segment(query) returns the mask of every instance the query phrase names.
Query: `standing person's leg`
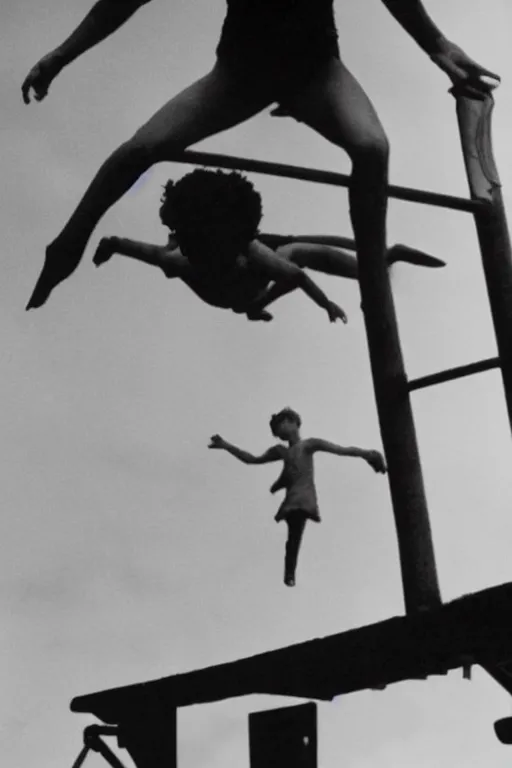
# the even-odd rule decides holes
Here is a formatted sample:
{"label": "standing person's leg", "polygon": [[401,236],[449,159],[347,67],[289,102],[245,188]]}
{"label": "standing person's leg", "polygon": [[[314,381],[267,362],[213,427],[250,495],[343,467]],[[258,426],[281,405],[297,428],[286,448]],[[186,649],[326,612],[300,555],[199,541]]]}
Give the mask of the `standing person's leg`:
{"label": "standing person's leg", "polygon": [[211,72],[173,98],[127,141],[116,150],[101,167],[63,230],[47,249],[44,267],[27,308],[36,307],[44,304],[54,287],[69,276],[78,265],[93,229],[104,214],[154,162],[170,161],[176,153],[207,137],[245,121],[269,104],[271,100],[263,87],[251,89],[231,75],[222,64],[217,63]]}
{"label": "standing person's leg", "polygon": [[305,83],[299,83],[284,94],[283,101],[288,112],[346,151],[352,160],[352,173],[349,194],[351,217],[358,254],[364,252],[383,263],[386,252],[385,223],[386,219],[389,148],[387,138],[371,102],[357,81],[340,60],[333,58]]}
{"label": "standing person's leg", "polygon": [[306,522],[306,517],[298,512],[286,519],[288,527],[288,535],[285,547],[285,572],[284,581],[287,586],[295,586],[295,575],[299,551]]}

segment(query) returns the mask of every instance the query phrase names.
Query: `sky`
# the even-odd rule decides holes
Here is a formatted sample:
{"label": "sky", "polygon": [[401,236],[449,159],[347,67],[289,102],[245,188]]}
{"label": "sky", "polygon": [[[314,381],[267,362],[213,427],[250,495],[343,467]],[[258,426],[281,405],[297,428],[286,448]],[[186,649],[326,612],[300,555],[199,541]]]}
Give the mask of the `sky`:
{"label": "sky", "polygon": [[[256,453],[272,444],[268,416],[287,404],[301,412],[305,434],[369,448],[381,448],[357,284],[315,274],[318,283],[349,314],[349,325],[330,325],[324,314],[302,295],[289,296],[276,305],[273,324],[251,324],[230,313],[205,306],[182,285],[167,282],[156,270],[118,257],[97,271],[90,260],[100,236],[115,235],[164,243],[157,207],[163,183],[191,169],[166,163],[156,167],[101,221],[79,270],[36,312],[23,311],[42,264],[45,246],[56,236],[102,161],[168,99],[211,67],[224,11],[222,0],[153,0],[112,37],[61,73],[43,104],[23,105],[19,86],[32,65],[75,27],[91,2],[3,0],[0,92],[3,106],[0,202],[3,253],[0,286],[0,484],[2,495],[0,578],[1,752],[9,768],[70,766],[80,749],[82,728],[93,720],[69,712],[69,701],[76,695],[189,670],[378,621],[404,612],[395,533],[387,481],[358,460],[319,455],[315,468],[323,523],[306,529],[295,590],[281,584],[285,529],[272,521],[278,500],[267,492],[277,467],[246,467],[225,453],[206,450],[213,432]],[[443,600],[511,580],[512,448],[499,375],[496,371],[415,393],[413,401]],[[396,768],[506,766],[512,755],[493,735],[492,721],[510,713],[509,697],[478,667],[469,683],[459,669],[442,678],[398,684],[382,692],[360,692],[319,706],[319,766]],[[401,29],[378,0],[336,0],[342,57],[373,100],[391,142],[391,182],[459,195],[468,195],[449,81]],[[495,344],[473,223],[469,215],[393,201],[388,215],[389,243],[404,242],[447,260],[445,271],[396,265],[392,279],[406,365],[410,378],[495,355]],[[494,147],[509,212],[512,206],[512,51],[509,40],[512,12],[509,0],[427,0],[424,4],[444,33],[485,66],[502,74],[493,123]],[[295,702],[281,697],[252,697],[179,711],[179,768],[248,767],[247,713]],[[201,143],[201,149],[349,173],[348,156],[300,124],[270,118],[267,110],[247,123]],[[251,175],[264,200],[264,230],[350,235],[346,190]]]}

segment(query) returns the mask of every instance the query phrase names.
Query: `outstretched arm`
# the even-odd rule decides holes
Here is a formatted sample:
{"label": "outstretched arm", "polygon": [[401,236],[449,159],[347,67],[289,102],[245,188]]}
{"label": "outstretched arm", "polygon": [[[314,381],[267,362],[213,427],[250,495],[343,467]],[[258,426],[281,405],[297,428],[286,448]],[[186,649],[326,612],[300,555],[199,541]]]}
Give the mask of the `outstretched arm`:
{"label": "outstretched arm", "polygon": [[31,70],[22,85],[22,93],[24,101],[27,105],[30,101],[31,89],[36,100],[40,101],[46,96],[51,83],[64,67],[114,32],[132,16],[138,8],[151,0],[98,0],[84,19],[69,37],[59,46],[41,59]]}
{"label": "outstretched arm", "polygon": [[[275,292],[280,296],[300,287],[318,306],[327,311],[329,318],[333,323],[337,318],[347,323],[347,318],[343,310],[327,298],[323,292],[300,267],[279,257],[272,251],[261,243],[253,242],[249,253],[251,263],[254,268],[269,279],[279,285],[279,290],[276,286]],[[285,290],[281,291],[281,285]]]}
{"label": "outstretched arm", "polygon": [[[326,237],[318,236],[306,236],[305,239],[270,235],[268,236],[258,236],[258,240],[269,247],[274,249],[277,256],[302,269],[309,268],[320,272],[350,279],[357,279],[358,275],[357,259],[337,244],[348,242],[347,238]],[[297,288],[293,283],[280,281],[263,290],[251,304],[247,312],[249,319],[259,319],[260,314],[273,302]],[[329,242],[320,242],[321,239]]]}
{"label": "outstretched arm", "polygon": [[385,473],[386,469],[385,461],[382,455],[377,450],[368,450],[355,447],[347,447],[341,446],[323,439],[313,438],[308,441],[308,448],[311,453],[320,451],[342,456],[347,456],[363,458],[376,472]]}
{"label": "outstretched arm", "polygon": [[211,449],[221,449],[226,451],[241,461],[247,464],[262,464],[276,461],[282,459],[282,451],[279,445],[273,446],[259,456],[254,455],[226,441],[219,435],[213,435],[208,447]]}
{"label": "outstretched arm", "polygon": [[413,38],[417,43],[450,78],[455,85],[466,85],[468,94],[480,97],[492,87],[481,80],[482,75],[500,81],[499,76],[486,69],[473,60],[459,47],[445,38],[426,11],[421,0],[381,0],[397,21]]}

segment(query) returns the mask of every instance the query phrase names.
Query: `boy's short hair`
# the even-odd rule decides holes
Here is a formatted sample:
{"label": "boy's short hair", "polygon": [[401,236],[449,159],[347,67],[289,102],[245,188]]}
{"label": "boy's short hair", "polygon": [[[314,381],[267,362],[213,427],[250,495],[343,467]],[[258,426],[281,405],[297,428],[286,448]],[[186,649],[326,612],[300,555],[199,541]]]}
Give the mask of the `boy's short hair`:
{"label": "boy's short hair", "polygon": [[161,202],[160,217],[163,224],[179,237],[180,232],[193,237],[194,233],[200,231],[202,240],[211,232],[214,236],[220,234],[237,248],[248,244],[256,237],[262,216],[262,207],[261,196],[254,188],[253,184],[238,172],[224,173],[218,170],[197,169],[175,182],[169,180],[165,186]]}
{"label": "boy's short hair", "polygon": [[286,419],[296,423],[298,428],[302,427],[301,426],[301,418],[299,414],[295,411],[288,407],[284,407],[279,413],[273,414],[270,420],[270,428],[273,435],[276,436],[276,430],[281,422]]}

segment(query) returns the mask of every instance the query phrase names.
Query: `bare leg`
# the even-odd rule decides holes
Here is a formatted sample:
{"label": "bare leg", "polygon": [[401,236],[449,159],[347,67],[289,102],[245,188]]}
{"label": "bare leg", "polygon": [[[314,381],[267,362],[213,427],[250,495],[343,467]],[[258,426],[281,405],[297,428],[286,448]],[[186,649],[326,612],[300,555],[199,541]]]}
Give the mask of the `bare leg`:
{"label": "bare leg", "polygon": [[[316,247],[299,243],[294,245],[287,254],[288,245],[278,249],[277,253],[282,255],[297,266],[348,279],[358,279],[358,266],[357,259],[349,253],[341,249],[322,245]],[[436,268],[445,266],[445,262],[424,252],[401,245],[394,245],[386,251],[386,262],[389,267],[397,261],[401,261],[419,266]],[[260,294],[251,304],[249,310],[250,315],[256,316],[272,303],[296,289],[288,283],[275,283]]]}
{"label": "bare leg", "polygon": [[398,261],[400,261],[419,266],[437,268],[446,266],[446,262],[438,258],[419,250],[411,248],[405,245],[397,244],[388,249],[387,254],[387,262],[389,266]]}
{"label": "bare leg", "polygon": [[[307,268],[328,274],[351,279],[358,279],[358,263],[356,257],[341,248],[325,245],[303,244],[299,242],[292,246],[285,246],[277,251],[301,268]],[[387,265],[390,266],[394,263],[400,261],[424,267],[438,267],[445,266],[445,262],[422,251],[398,244],[388,249],[385,256]]]}
{"label": "bare leg", "polygon": [[[389,146],[386,136],[371,102],[357,81],[340,60],[334,58],[307,82],[290,87],[282,100],[288,112],[318,132],[328,140],[346,150],[352,161],[352,173],[349,191],[350,212],[358,255],[383,267],[396,261],[400,260],[424,266],[444,266],[444,262],[404,246],[395,246],[387,252],[386,245],[386,220]],[[345,254],[338,259],[324,255],[322,269],[333,275],[337,263],[345,277],[357,277],[357,264],[348,261],[351,255]],[[311,260],[307,267],[316,269]],[[353,274],[347,274],[346,268]]]}
{"label": "bare leg", "polygon": [[285,547],[285,572],[284,581],[287,586],[295,586],[295,574],[297,565],[298,555],[306,522],[306,517],[297,513],[296,517],[291,517],[286,521],[288,526],[288,535]]}
{"label": "bare leg", "polygon": [[350,279],[358,279],[358,267],[356,257],[343,249],[331,246],[296,243],[290,246],[285,246],[277,250],[277,254],[282,256],[302,268],[307,268],[327,274]]}
{"label": "bare leg", "polygon": [[306,234],[292,235],[286,235],[271,233],[258,233],[258,240],[262,242],[269,247],[275,250],[280,247],[294,243],[307,243],[317,245],[329,245],[338,248],[347,249],[351,252],[356,252],[355,240],[344,236],[324,235],[317,234],[313,235]]}
{"label": "bare leg", "polygon": [[388,162],[389,152],[388,141],[372,104],[357,81],[340,61],[334,58],[305,85],[298,85],[281,99],[294,117],[310,126],[330,141],[346,150],[352,161],[352,177],[349,191],[350,211],[358,253],[384,265],[386,250],[386,233],[385,229],[387,205]]}
{"label": "bare leg", "polygon": [[173,155],[200,140],[244,121],[264,108],[272,100],[262,92],[248,93],[241,82],[233,78],[222,65],[217,64],[210,73],[180,93],[151,118],[134,136],[115,151],[102,166],[64,229],[47,249],[44,267],[26,309],[43,305],[56,285],[68,277],[77,267],[94,228],[104,214],[137,180],[154,163],[172,159]]}

